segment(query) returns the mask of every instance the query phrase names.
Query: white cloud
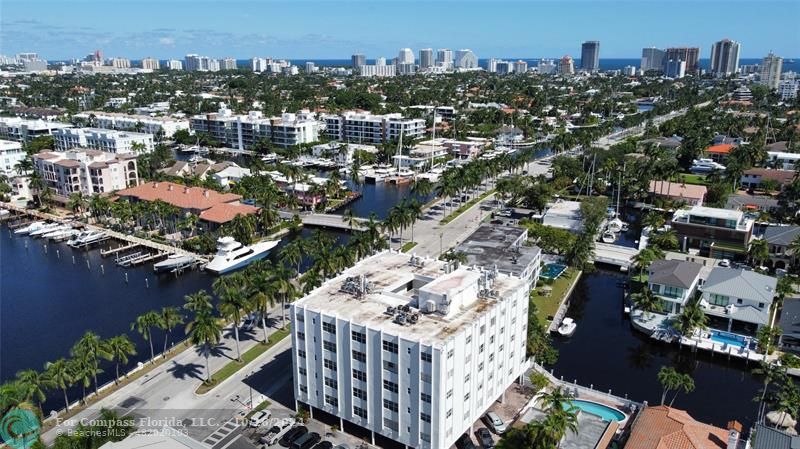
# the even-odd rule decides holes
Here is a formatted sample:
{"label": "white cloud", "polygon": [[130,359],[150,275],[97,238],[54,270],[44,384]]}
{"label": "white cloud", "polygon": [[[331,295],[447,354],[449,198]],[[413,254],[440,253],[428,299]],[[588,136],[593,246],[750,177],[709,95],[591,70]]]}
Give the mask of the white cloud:
{"label": "white cloud", "polygon": [[170,37],[162,37],[158,39],[159,44],[166,46],[173,47],[175,44],[175,39]]}

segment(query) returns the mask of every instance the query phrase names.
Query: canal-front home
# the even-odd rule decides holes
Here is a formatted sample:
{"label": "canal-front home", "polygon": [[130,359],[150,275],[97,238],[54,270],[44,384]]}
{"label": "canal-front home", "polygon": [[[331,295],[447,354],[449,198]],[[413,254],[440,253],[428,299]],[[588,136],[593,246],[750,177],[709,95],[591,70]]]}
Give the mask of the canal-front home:
{"label": "canal-front home", "polygon": [[702,296],[700,304],[709,319],[709,326],[745,335],[754,335],[762,327],[772,324],[774,317],[770,307],[776,292],[777,280],[773,277],[742,269],[715,267],[710,273],[701,288]]}
{"label": "canal-front home", "polygon": [[763,239],[768,243],[769,260],[766,266],[776,269],[785,269],[789,267],[796,261],[796,257],[789,249],[791,244],[800,234],[800,226],[786,226],[770,225],[764,230]]}
{"label": "canal-front home", "polygon": [[742,426],[738,421],[729,421],[726,429],[714,426],[697,421],[685,411],[661,405],[643,409],[635,421],[628,440],[624,449],[675,449],[679,448],[692,449],[743,449],[747,447],[747,441],[741,438]]}
{"label": "canal-front home", "polygon": [[648,282],[650,290],[658,296],[662,305],[661,312],[668,314],[680,314],[683,308],[695,295],[699,282],[702,265],[698,263],[678,260],[657,260],[651,264],[648,270]]}
{"label": "canal-front home", "polygon": [[677,234],[681,247],[685,251],[689,248],[695,248],[700,250],[700,255],[718,258],[726,258],[731,259],[744,258],[748,250],[752,236],[754,220],[748,217],[741,211],[722,209],[699,206],[695,206],[689,209],[678,210],[674,213],[671,223]]}

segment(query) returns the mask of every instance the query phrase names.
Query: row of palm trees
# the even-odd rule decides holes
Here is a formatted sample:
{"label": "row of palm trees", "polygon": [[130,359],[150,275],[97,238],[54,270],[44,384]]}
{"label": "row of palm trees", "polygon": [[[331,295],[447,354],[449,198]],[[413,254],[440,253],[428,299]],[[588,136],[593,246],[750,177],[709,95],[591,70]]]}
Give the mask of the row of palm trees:
{"label": "row of palm trees", "polygon": [[43,370],[27,369],[17,373],[16,378],[0,386],[2,401],[0,405],[3,411],[25,403],[35,405],[43,417],[42,406],[50,391],[62,391],[66,411],[69,411],[70,402],[67,391],[75,385],[81,385],[81,402],[86,403],[87,388],[93,387],[96,396],[98,392],[98,375],[104,372],[100,365],[103,360],[113,363],[115,367],[115,384],[120,380],[119,368],[128,364],[130,356],[136,355],[136,347],[127,335],[123,334],[106,339],[103,339],[91,331],[87,331],[71,348],[69,358],[62,358],[46,363]]}
{"label": "row of palm trees", "polygon": [[391,236],[399,231],[401,240],[404,230],[410,227],[411,232],[410,239],[414,242],[414,226],[416,222],[422,215],[423,210],[422,206],[416,198],[405,198],[389,209],[386,219],[382,223],[382,229]]}

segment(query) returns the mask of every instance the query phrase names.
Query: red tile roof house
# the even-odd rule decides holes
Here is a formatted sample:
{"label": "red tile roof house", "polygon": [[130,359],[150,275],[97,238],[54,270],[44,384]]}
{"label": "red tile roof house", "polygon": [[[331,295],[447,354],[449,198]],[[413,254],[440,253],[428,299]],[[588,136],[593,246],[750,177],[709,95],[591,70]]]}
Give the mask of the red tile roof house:
{"label": "red tile roof house", "polygon": [[675,201],[684,201],[687,205],[694,206],[702,206],[708,189],[704,186],[689,184],[677,183],[666,181],[650,181],[649,191],[653,196]]}
{"label": "red tile roof house", "polygon": [[201,224],[212,230],[232,220],[239,214],[246,215],[258,213],[259,208],[239,203],[242,196],[231,193],[222,193],[199,187],[190,187],[170,182],[149,182],[127,189],[118,191],[117,195],[121,198],[133,201],[151,201],[160,200],[177,207],[185,213],[190,213],[199,216]]}
{"label": "red tile roof house", "polygon": [[713,145],[705,149],[706,154],[710,158],[715,162],[720,163],[724,163],[724,161],[736,145],[732,144],[724,143],[722,144]]}
{"label": "red tile roof house", "polygon": [[630,436],[624,449],[739,449],[745,447],[747,441],[741,440],[742,425],[735,421],[728,422],[727,429],[717,427],[696,421],[687,412],[663,405],[644,408],[637,417],[632,427]]}

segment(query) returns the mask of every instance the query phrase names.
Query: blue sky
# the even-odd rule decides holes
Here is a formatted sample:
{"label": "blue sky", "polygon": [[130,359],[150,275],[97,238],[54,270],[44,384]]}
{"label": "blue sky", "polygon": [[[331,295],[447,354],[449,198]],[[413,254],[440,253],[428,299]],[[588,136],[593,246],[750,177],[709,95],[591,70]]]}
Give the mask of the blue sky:
{"label": "blue sky", "polygon": [[480,57],[553,57],[569,54],[579,57],[582,40],[600,40],[602,58],[640,57],[642,46],[700,46],[702,58],[708,58],[712,42],[726,37],[741,42],[743,58],[764,56],[769,50],[786,57],[800,57],[800,3],[796,1],[737,1],[711,0],[687,2],[650,0],[628,1],[585,0],[537,1],[329,1],[149,0],[2,0],[0,7],[0,54],[35,51],[46,59],[63,59],[83,56],[100,47],[106,56],[180,58],[187,53],[246,59],[254,56],[341,59],[359,51],[371,59],[378,56],[394,57],[400,47],[423,48],[471,48]]}

